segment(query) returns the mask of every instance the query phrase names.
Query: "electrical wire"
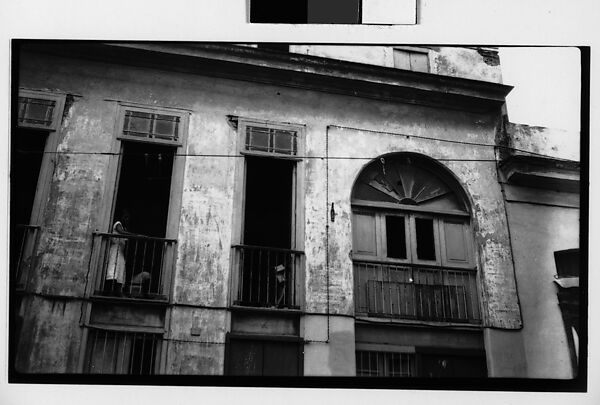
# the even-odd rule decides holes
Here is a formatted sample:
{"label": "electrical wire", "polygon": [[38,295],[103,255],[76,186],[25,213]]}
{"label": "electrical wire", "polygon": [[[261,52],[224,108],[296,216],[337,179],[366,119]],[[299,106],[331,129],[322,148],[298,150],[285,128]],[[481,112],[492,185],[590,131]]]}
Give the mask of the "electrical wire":
{"label": "electrical wire", "polygon": [[[165,153],[124,153],[102,152],[83,152],[57,151],[53,152],[49,151],[25,151],[17,150],[16,152],[22,154],[43,154],[66,155],[78,155],[119,156],[123,155],[132,156],[146,156],[163,154]],[[284,155],[294,159],[343,160],[374,160],[380,158],[380,156],[328,156],[312,155],[314,156]],[[241,154],[182,154],[179,153],[171,155],[175,157],[197,157],[220,158],[244,158],[249,155]],[[472,162],[497,162],[497,159],[486,159],[476,158],[472,159],[464,158],[435,158],[436,160],[441,161]],[[533,152],[524,151],[512,148],[508,148],[509,149],[525,153],[529,153],[535,156],[549,158],[555,160],[571,163],[580,163],[579,161],[554,157],[549,155],[544,155]],[[501,146],[495,146],[498,148],[506,148]]]}

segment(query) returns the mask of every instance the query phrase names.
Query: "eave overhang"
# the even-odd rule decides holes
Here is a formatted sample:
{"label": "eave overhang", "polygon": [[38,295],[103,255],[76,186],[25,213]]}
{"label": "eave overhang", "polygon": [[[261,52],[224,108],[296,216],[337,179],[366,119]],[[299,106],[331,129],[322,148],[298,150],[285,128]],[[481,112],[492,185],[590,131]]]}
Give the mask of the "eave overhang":
{"label": "eave overhang", "polygon": [[503,160],[500,164],[500,170],[506,183],[535,188],[545,189],[563,192],[576,193],[580,193],[580,166],[579,162],[571,161],[521,154],[514,154]]}
{"label": "eave overhang", "polygon": [[497,110],[504,104],[506,95],[511,91],[512,86],[489,82],[431,74],[292,53],[277,52],[230,44],[208,43],[177,43],[75,42],[57,43],[33,42],[24,44],[21,49],[94,60],[110,63],[138,66],[274,85],[380,100],[483,113]]}

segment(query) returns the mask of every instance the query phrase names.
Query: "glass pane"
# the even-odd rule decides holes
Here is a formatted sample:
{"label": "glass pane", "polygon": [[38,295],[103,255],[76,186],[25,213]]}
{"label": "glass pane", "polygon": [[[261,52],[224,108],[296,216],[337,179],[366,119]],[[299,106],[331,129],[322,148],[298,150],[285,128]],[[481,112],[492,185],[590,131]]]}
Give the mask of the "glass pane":
{"label": "glass pane", "polygon": [[423,260],[436,260],[433,223],[433,219],[423,218],[415,218],[415,224],[417,248],[417,258]]}
{"label": "glass pane", "polygon": [[289,154],[296,154],[295,132],[290,131],[278,130],[274,130],[274,152]]}
{"label": "glass pane", "polygon": [[387,257],[402,259],[407,259],[406,249],[405,228],[405,222],[404,217],[394,216],[386,216],[386,229],[387,251]]}
{"label": "glass pane", "polygon": [[270,131],[265,128],[247,127],[247,150],[269,151],[270,143]]}
{"label": "glass pane", "polygon": [[177,140],[178,131],[178,127],[179,117],[167,115],[163,115],[157,114],[155,117],[155,121],[154,134],[156,137],[168,139]]}
{"label": "glass pane", "polygon": [[147,135],[151,133],[152,114],[148,113],[137,112],[131,111],[127,111],[125,116],[124,129],[124,133],[130,135],[138,135],[142,134]]}
{"label": "glass pane", "polygon": [[52,117],[55,104],[55,101],[50,100],[36,99],[22,97],[18,100],[20,104],[19,109],[19,121],[34,124],[40,124],[48,126],[52,123]]}

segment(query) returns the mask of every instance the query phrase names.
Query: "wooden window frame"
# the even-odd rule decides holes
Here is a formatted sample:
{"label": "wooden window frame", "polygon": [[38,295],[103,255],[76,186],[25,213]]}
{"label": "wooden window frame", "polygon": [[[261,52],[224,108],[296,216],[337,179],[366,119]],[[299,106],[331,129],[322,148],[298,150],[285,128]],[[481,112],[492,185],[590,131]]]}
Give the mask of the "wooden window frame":
{"label": "wooden window frame", "polygon": [[24,89],[19,89],[18,98],[23,97],[48,101],[53,101],[55,104],[50,125],[37,124],[25,122],[21,124],[17,118],[16,126],[22,128],[40,129],[46,131],[57,131],[60,126],[66,98],[66,94]]}
{"label": "wooden window frame", "polygon": [[[236,150],[243,158],[237,159],[235,170],[234,201],[232,227],[232,252],[229,302],[233,305],[238,288],[240,259],[236,253],[234,247],[243,244],[245,209],[247,162],[246,156],[252,156],[293,161],[295,162],[292,175],[292,189],[291,250],[304,252],[305,216],[304,210],[305,188],[305,162],[303,158],[305,151],[305,126],[301,124],[296,124],[237,117],[236,140]],[[246,128],[250,126],[258,126],[275,129],[292,130],[297,132],[297,155],[291,155],[245,150]],[[304,293],[304,280],[305,258],[301,254],[299,267],[296,273],[296,288],[298,304],[303,309]]]}
{"label": "wooden window frame", "polygon": [[[117,135],[117,139],[135,142],[139,142],[156,144],[179,147],[184,146],[184,138],[186,137],[188,128],[188,113],[179,109],[164,107],[144,106],[139,104],[129,103],[123,103],[119,102],[118,118],[115,132]],[[139,136],[135,136],[124,134],[124,129],[125,119],[127,111],[129,111],[146,114],[173,116],[179,118],[178,128],[177,141],[157,138],[147,138]]]}
{"label": "wooden window frame", "polygon": [[[441,214],[433,211],[428,214],[418,210],[411,211],[403,207],[395,210],[385,209],[376,209],[371,207],[353,206],[352,214],[371,215],[375,216],[375,233],[376,255],[370,255],[353,252],[352,258],[356,260],[375,260],[391,264],[404,265],[445,266],[445,268],[472,269],[474,265],[474,249],[472,239],[468,237],[471,230],[470,220],[467,215],[459,215]],[[386,216],[399,216],[405,218],[405,234],[407,258],[401,259],[387,257],[387,241]],[[415,218],[425,218],[433,220],[433,225],[436,259],[432,260],[418,259],[416,248],[416,239]],[[444,225],[445,221],[462,224],[467,260],[463,262],[448,260],[446,250]],[[353,239],[353,247],[355,242]]]}
{"label": "wooden window frame", "polygon": [[19,96],[35,98],[51,99],[57,101],[54,114],[57,118],[53,122],[52,127],[42,126],[18,125],[18,122],[15,128],[24,128],[37,130],[47,133],[47,137],[36,187],[36,191],[33,203],[29,225],[39,226],[42,222],[44,212],[49,193],[56,156],[55,156],[61,136],[60,125],[60,119],[63,114],[66,98],[66,94],[26,89],[19,89]]}

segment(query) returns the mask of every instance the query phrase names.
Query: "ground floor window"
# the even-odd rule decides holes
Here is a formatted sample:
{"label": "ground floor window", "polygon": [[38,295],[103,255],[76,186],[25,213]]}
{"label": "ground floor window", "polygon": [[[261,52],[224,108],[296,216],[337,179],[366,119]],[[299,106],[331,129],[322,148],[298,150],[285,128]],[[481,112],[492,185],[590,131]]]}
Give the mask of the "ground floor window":
{"label": "ground floor window", "polygon": [[86,358],[86,372],[92,374],[114,374],[147,375],[157,374],[158,370],[162,340],[161,335],[153,333],[133,332],[128,332],[99,329],[90,329],[88,339]]}
{"label": "ground floor window", "polygon": [[414,353],[403,353],[376,351],[356,351],[356,364],[357,376],[396,377],[431,377],[438,378],[442,377],[461,378],[483,378],[487,376],[486,361],[482,353],[445,353],[427,350],[421,351],[417,349]]}
{"label": "ground floor window", "polygon": [[303,346],[301,341],[264,340],[245,337],[230,337],[228,344],[228,375],[277,376],[298,376],[302,375],[302,370]]}

